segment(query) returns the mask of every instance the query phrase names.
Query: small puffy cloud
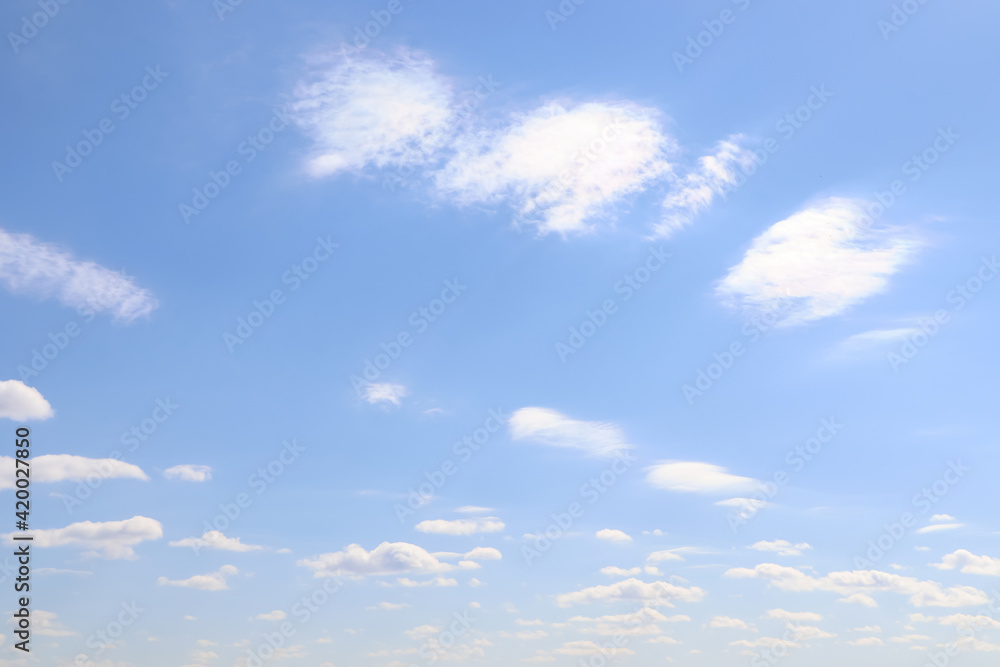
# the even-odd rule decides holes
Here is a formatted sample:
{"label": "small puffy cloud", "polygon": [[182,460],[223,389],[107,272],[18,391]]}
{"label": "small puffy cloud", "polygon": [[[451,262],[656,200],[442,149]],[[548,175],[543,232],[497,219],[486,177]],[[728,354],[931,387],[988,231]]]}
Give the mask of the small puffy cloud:
{"label": "small puffy cloud", "polygon": [[93,262],[77,260],[68,252],[55,245],[39,241],[30,235],[13,233],[0,230],[0,284],[13,294],[31,296],[43,299],[54,298],[64,305],[79,311],[110,312],[117,321],[129,322],[148,314],[158,306],[156,298],[148,291],[138,287],[122,272],[111,271]]}
{"label": "small puffy cloud", "polygon": [[404,609],[409,607],[410,605],[403,603],[382,602],[366,608],[369,610],[378,610],[395,611]]}
{"label": "small puffy cloud", "polygon": [[769,619],[774,619],[793,622],[797,623],[802,622],[817,622],[822,621],[823,617],[821,614],[810,612],[792,612],[781,609],[773,609],[766,612],[765,617]]}
{"label": "small puffy cloud", "polygon": [[370,383],[365,386],[364,391],[364,398],[370,404],[389,403],[397,407],[401,405],[401,399],[407,396],[409,392],[404,385],[394,383],[385,382],[381,383]]}
{"label": "small puffy cloud", "polygon": [[[66,546],[74,546],[88,550],[83,555],[113,559],[132,559],[137,558],[132,547],[144,541],[160,539],[163,535],[161,523],[153,519],[141,516],[135,516],[130,519],[119,521],[97,522],[85,521],[72,524],[64,528],[54,529],[33,529],[33,544],[40,548]],[[13,543],[13,533],[3,535],[6,542]]]}
{"label": "small puffy cloud", "polygon": [[287,617],[287,613],[281,610],[275,610],[270,612],[258,614],[255,618],[255,620],[270,621],[279,621],[283,620]]}
{"label": "small puffy cloud", "polygon": [[223,565],[218,571],[203,575],[196,575],[187,579],[177,580],[170,580],[165,577],[158,577],[157,584],[162,585],[189,588],[208,591],[219,591],[228,589],[226,577],[238,574],[239,570],[234,565]]}
{"label": "small puffy cloud", "polygon": [[445,520],[441,519],[420,521],[415,527],[418,532],[448,535],[471,535],[481,533],[503,532],[505,526],[504,522],[495,517],[478,517],[467,519]]}
{"label": "small puffy cloud", "polygon": [[632,578],[609,585],[601,585],[583,589],[579,591],[558,595],[556,601],[559,607],[568,607],[574,604],[588,604],[596,602],[617,602],[624,601],[641,602],[645,604],[673,606],[674,601],[698,602],[704,595],[704,591],[697,587],[686,588],[662,581],[648,583]]}
{"label": "small puffy cloud", "polygon": [[597,539],[615,543],[631,543],[633,538],[621,530],[613,529],[603,529],[596,532]]}
{"label": "small puffy cloud", "polygon": [[698,168],[682,177],[676,179],[663,203],[663,219],[653,227],[656,235],[662,238],[667,238],[692,223],[695,217],[710,206],[714,199],[738,183],[739,169],[747,167],[754,163],[752,153],[741,145],[743,139],[737,135],[718,143],[713,153],[700,158]]}
{"label": "small puffy cloud", "polygon": [[171,480],[177,480],[193,482],[203,482],[211,480],[211,467],[204,465],[182,464],[168,468],[164,472],[164,478]]}
{"label": "small puffy cloud", "polygon": [[836,601],[840,603],[851,604],[857,604],[861,606],[874,608],[878,606],[877,601],[869,595],[862,593],[854,593]]}
{"label": "small puffy cloud", "polygon": [[18,380],[0,381],[0,418],[21,422],[31,420],[43,420],[51,418],[55,413],[48,402],[37,389],[28,386]]}
{"label": "small puffy cloud", "polygon": [[509,425],[511,436],[514,440],[529,440],[555,447],[579,450],[592,457],[617,457],[627,452],[632,446],[627,443],[621,429],[616,425],[604,422],[592,422],[576,420],[550,409],[537,407],[528,407],[517,410],[510,418]]}
{"label": "small puffy cloud", "polygon": [[785,540],[776,540],[772,541],[759,541],[748,547],[748,549],[769,552],[774,552],[782,556],[800,556],[804,550],[813,549],[810,545],[806,543],[793,544]]}
{"label": "small puffy cloud", "polygon": [[726,616],[714,616],[708,626],[712,628],[733,629],[749,630],[753,627],[751,625],[742,620]]}
{"label": "small puffy cloud", "polygon": [[385,541],[369,552],[358,544],[351,544],[341,551],[333,552],[299,560],[296,564],[311,569],[316,577],[335,576],[345,576],[392,575],[410,573],[429,573],[450,571],[454,567],[442,562],[419,546],[403,542],[390,543]]}
{"label": "small puffy cloud", "polygon": [[196,550],[205,549],[238,552],[244,552],[262,550],[264,546],[243,544],[239,538],[226,537],[221,531],[214,530],[205,532],[200,538],[190,537],[168,543],[170,547],[190,547]]}
{"label": "small puffy cloud", "polygon": [[490,547],[477,547],[463,555],[465,559],[474,561],[483,560],[502,560],[502,554],[498,549]]}
{"label": "small puffy cloud", "polygon": [[[933,606],[950,607],[984,604],[990,599],[983,591],[969,586],[956,586],[945,589],[940,583],[873,570],[839,571],[821,577],[812,575],[795,568],[772,563],[764,563],[752,568],[734,568],[725,572],[725,576],[731,578],[754,578],[766,580],[781,590],[800,592],[815,591],[830,591],[849,596],[844,602],[874,603],[869,594],[875,592],[888,592],[908,596],[910,603],[917,607]],[[862,599],[851,599],[859,594]]]}
{"label": "small puffy cloud", "polygon": [[449,135],[454,116],[452,105],[453,95],[450,84],[436,72],[434,62],[422,53],[402,49],[391,55],[369,49],[364,54],[346,57],[332,56],[316,59],[312,79],[297,86],[296,99],[291,108],[293,118],[313,138],[314,146],[307,168],[316,177],[363,169],[368,165],[380,168],[393,165],[418,165],[428,162],[436,152],[450,141]]}
{"label": "small puffy cloud", "polygon": [[[31,460],[31,482],[45,482],[52,483],[66,481],[82,481],[89,478],[108,479],[116,478],[123,479],[136,479],[146,481],[150,478],[137,466],[114,459],[93,459],[80,456],[61,454],[48,454],[35,457]],[[15,463],[12,457],[0,456],[0,489],[15,488]]]}
{"label": "small puffy cloud", "polygon": [[643,569],[639,567],[635,567],[628,569],[621,568],[616,566],[609,566],[601,568],[600,572],[605,575],[619,577],[629,577],[642,574]]}
{"label": "small puffy cloud", "polygon": [[456,153],[434,177],[439,194],[462,204],[510,202],[516,212],[518,222],[536,225],[540,233],[558,232],[563,234],[588,231],[596,217],[608,213],[613,205],[644,190],[654,181],[671,170],[668,156],[673,150],[673,141],[662,131],[659,111],[627,102],[597,102],[569,105],[552,102],[525,115],[499,131],[471,133],[458,138],[454,145]]}
{"label": "small puffy cloud", "polygon": [[697,462],[662,462],[647,468],[646,482],[653,486],[666,491],[714,494],[751,491],[759,489],[761,485],[757,480],[731,474],[724,468],[713,464]]}
{"label": "small puffy cloud", "polygon": [[870,230],[860,201],[832,197],[775,224],[753,241],[740,264],[732,268],[717,288],[717,293],[727,304],[757,310],[782,310],[781,324],[801,324],[838,314],[887,288],[888,280],[912,255],[918,244],[911,239],[887,233],[877,234]]}
{"label": "small puffy cloud", "polygon": [[849,641],[848,644],[855,646],[867,647],[868,646],[883,646],[884,642],[878,637],[871,636],[857,639],[858,640]]}
{"label": "small puffy cloud", "polygon": [[678,561],[684,561],[684,559],[676,550],[664,550],[651,553],[647,558],[647,562]]}
{"label": "small puffy cloud", "polygon": [[974,574],[992,576],[1000,576],[1000,558],[983,555],[978,556],[965,549],[960,549],[944,556],[941,563],[931,563],[933,567],[943,570],[953,570],[958,569],[965,574]]}
{"label": "small puffy cloud", "polygon": [[947,514],[935,514],[930,517],[929,522],[932,523],[937,523],[954,522],[956,521],[955,517]]}

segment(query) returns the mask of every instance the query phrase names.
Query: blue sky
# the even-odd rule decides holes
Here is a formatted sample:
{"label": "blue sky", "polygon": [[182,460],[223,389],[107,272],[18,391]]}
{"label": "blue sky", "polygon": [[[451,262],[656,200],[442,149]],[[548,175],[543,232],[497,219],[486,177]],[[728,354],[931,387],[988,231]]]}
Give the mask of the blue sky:
{"label": "blue sky", "polygon": [[[6,627],[0,664],[86,667],[440,665],[772,665],[994,664],[1000,643],[1000,563],[994,513],[996,320],[1000,240],[989,193],[997,143],[995,5],[983,2],[722,2],[284,3],[176,2],[90,4],[16,1],[4,7],[5,148],[0,215],[0,304],[3,308],[0,418],[33,430],[34,640],[27,656]],[[10,452],[0,487],[14,505]],[[9,555],[0,576],[12,585]]]}

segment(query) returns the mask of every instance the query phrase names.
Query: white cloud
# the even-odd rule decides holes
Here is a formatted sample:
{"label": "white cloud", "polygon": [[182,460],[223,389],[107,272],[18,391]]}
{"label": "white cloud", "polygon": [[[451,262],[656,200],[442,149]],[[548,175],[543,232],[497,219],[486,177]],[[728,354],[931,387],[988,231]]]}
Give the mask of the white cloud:
{"label": "white cloud", "polygon": [[615,457],[626,453],[632,446],[627,443],[621,429],[616,425],[604,422],[589,422],[572,419],[554,410],[536,407],[518,409],[510,418],[509,425],[512,438],[516,440],[531,440],[555,447],[581,450],[589,456],[598,457]]}
{"label": "white cloud", "polygon": [[112,271],[92,262],[77,260],[68,252],[55,245],[39,241],[30,235],[10,233],[0,229],[0,284],[13,293],[44,298],[55,298],[63,305],[83,311],[88,309],[96,313],[109,311],[116,320],[129,322],[148,314],[158,306],[158,302],[150,292],[137,286],[121,272]]}
{"label": "white cloud", "polygon": [[[30,420],[43,420],[51,418],[55,413],[48,402],[37,389],[28,386],[18,380],[0,381],[0,417],[20,422]],[[2,236],[0,236],[0,244],[2,244]]]}
{"label": "white cloud", "polygon": [[214,530],[205,532],[201,537],[190,537],[168,543],[170,547],[190,547],[196,550],[205,549],[238,552],[244,552],[262,550],[264,546],[243,544],[239,538],[226,537],[221,531]]}
{"label": "white cloud", "polygon": [[420,521],[415,527],[418,532],[449,535],[471,535],[479,533],[486,533],[501,532],[505,527],[504,522],[495,517],[478,517],[466,519],[446,520],[441,519]]}
{"label": "white cloud", "polygon": [[884,642],[880,638],[872,636],[873,637],[868,637],[860,638],[856,640],[847,642],[849,644],[855,646],[883,646]]}
{"label": "white cloud", "polygon": [[434,62],[422,53],[402,49],[391,55],[369,50],[362,56],[343,57],[335,56],[318,59],[314,80],[300,84],[296,93],[297,100],[292,106],[293,117],[314,139],[314,151],[307,168],[313,176],[325,176],[344,171],[359,170],[369,165],[381,168],[390,165],[418,165],[428,162],[449,140],[448,134],[454,118],[453,95],[450,84],[436,72]]}
{"label": "white cloud", "polygon": [[616,543],[628,543],[632,542],[632,537],[620,530],[614,529],[603,529],[596,532],[596,538],[600,540]]}
{"label": "white cloud", "polygon": [[759,551],[774,552],[782,556],[800,556],[804,550],[813,549],[810,545],[806,543],[793,544],[785,540],[776,540],[772,541],[759,541],[747,548]]}
{"label": "white cloud", "polygon": [[[35,456],[31,461],[31,482],[42,482],[81,481],[95,477],[99,479],[124,478],[148,480],[148,476],[137,466],[114,459],[92,459],[79,456],[62,454]],[[15,463],[12,457],[0,456],[0,489],[15,488]]]}
{"label": "white cloud", "polygon": [[369,610],[380,610],[395,611],[404,609],[409,607],[410,605],[403,603],[382,602],[366,608]]}
{"label": "white cloud", "polygon": [[838,603],[856,604],[867,607],[874,608],[878,606],[877,601],[869,595],[862,593],[855,593],[837,600]]}
{"label": "white cloud", "polygon": [[917,607],[933,606],[954,607],[987,603],[988,598],[984,592],[970,586],[956,586],[944,589],[940,583],[872,570],[865,570],[833,572],[823,577],[815,577],[798,569],[766,562],[753,568],[734,568],[725,572],[725,576],[732,578],[757,578],[767,580],[781,590],[801,592],[812,591],[831,591],[846,595],[862,594],[866,597],[873,592],[889,592],[909,596],[910,603]]}
{"label": "white cloud", "polygon": [[553,102],[522,116],[509,126],[499,131],[468,134],[455,141],[456,154],[436,176],[438,191],[462,204],[495,203],[506,198],[510,200],[520,222],[536,225],[540,233],[558,232],[563,233],[588,231],[594,218],[608,211],[612,205],[629,196],[641,192],[653,181],[671,170],[667,157],[673,151],[673,141],[662,131],[659,111],[627,102],[593,102],[569,106]]}
{"label": "white cloud", "polygon": [[958,569],[965,574],[973,574],[993,576],[1000,576],[1000,559],[984,555],[978,556],[964,549],[960,549],[944,556],[941,563],[930,564],[934,567],[943,570],[951,570]]}
{"label": "white cloud", "polygon": [[769,619],[775,619],[793,622],[817,622],[822,621],[823,617],[821,614],[810,612],[792,612],[781,609],[773,609],[767,611],[765,616]]}
{"label": "white cloud", "polygon": [[275,610],[270,612],[258,614],[255,618],[256,620],[271,621],[279,621],[283,620],[287,617],[287,613],[281,610]]}
{"label": "white cloud", "polygon": [[476,506],[463,506],[456,509],[455,511],[459,513],[468,514],[481,514],[490,513],[495,510],[492,508]]}
{"label": "white cloud", "polygon": [[586,604],[597,602],[640,601],[647,604],[672,606],[674,600],[697,602],[704,596],[704,591],[697,587],[686,588],[662,581],[646,583],[633,578],[608,585],[598,585],[575,592],[558,595],[556,601],[559,607],[568,607],[574,604]]}
{"label": "white cloud", "polygon": [[947,514],[935,514],[930,517],[929,522],[931,523],[935,523],[952,522],[956,521],[955,517]]}
{"label": "white cloud", "polygon": [[917,247],[917,242],[899,235],[876,234],[867,228],[861,217],[864,211],[858,201],[832,197],[775,224],[753,241],[740,264],[732,268],[717,288],[717,293],[730,305],[758,309],[779,309],[783,311],[782,324],[798,324],[838,314],[869,297],[885,290],[890,276],[896,273]]}
{"label": "white cloud", "polygon": [[416,581],[405,577],[397,579],[397,585],[408,588],[421,587],[454,587],[458,585],[457,580],[439,576],[428,580],[420,581]]}
{"label": "white cloud", "polygon": [[678,552],[677,554],[678,549],[674,549],[672,550],[664,550],[651,553],[647,557],[647,562],[658,562],[674,560],[679,561],[684,561],[684,559]]}
{"label": "white cloud", "polygon": [[612,659],[617,656],[622,655],[634,655],[635,652],[626,648],[616,648],[614,644],[610,644],[603,646],[588,640],[565,642],[561,648],[555,649],[555,653],[572,656],[595,656],[599,655]]}
{"label": "white cloud", "polygon": [[[121,521],[97,522],[86,521],[75,523],[61,529],[33,529],[33,544],[37,547],[76,546],[90,550],[83,555],[115,559],[132,559],[137,558],[132,547],[143,541],[160,539],[163,534],[161,524],[156,520],[141,516],[137,516]],[[3,535],[6,541],[13,543],[12,537],[14,533]]]}
{"label": "white cloud", "polygon": [[902,328],[871,330],[853,335],[840,342],[835,349],[836,353],[848,355],[895,344],[923,330],[918,327],[906,327]]}
{"label": "white cloud", "polygon": [[960,523],[949,523],[945,524],[940,523],[936,524],[930,525],[921,528],[914,532],[917,534],[924,534],[952,530],[964,527],[964,524]]}
{"label": "white cloud", "polygon": [[742,138],[737,135],[718,143],[713,153],[700,158],[697,170],[675,180],[672,188],[663,202],[663,220],[654,226],[655,235],[666,239],[690,224],[696,215],[707,209],[715,198],[738,182],[738,168],[748,167],[754,162],[752,153],[740,145]]}
{"label": "white cloud", "polygon": [[751,625],[742,620],[726,616],[714,616],[709,624],[709,627],[714,628],[751,630],[752,626]]}
{"label": "white cloud", "polygon": [[760,489],[761,484],[756,480],[731,474],[724,468],[713,464],[697,462],[662,462],[647,468],[646,482],[659,489],[677,492],[710,493],[720,493],[743,492]]}
{"label": "white cloud", "polygon": [[389,575],[409,573],[428,573],[449,571],[454,567],[442,562],[422,548],[412,544],[403,542],[390,543],[385,541],[369,552],[359,545],[351,544],[341,551],[328,553],[299,560],[296,564],[312,569],[316,577],[347,575],[355,576],[378,575]]}
{"label": "white cloud", "polygon": [[58,637],[62,637],[75,636],[77,633],[67,629],[59,622],[57,614],[52,612],[36,609],[31,612],[31,620],[34,632],[39,635]]}
{"label": "white cloud", "polygon": [[464,555],[465,560],[502,560],[502,554],[498,549],[490,547],[476,547]]}
{"label": "white cloud", "polygon": [[398,407],[401,403],[401,399],[407,396],[409,392],[404,385],[386,382],[382,383],[371,383],[366,385],[364,389],[364,398],[369,404],[386,403],[390,403]]}
{"label": "white cloud", "polygon": [[164,470],[164,477],[167,479],[195,482],[203,482],[211,480],[211,467],[206,465],[182,464]]}
{"label": "white cloud", "polygon": [[238,569],[232,565],[223,565],[218,571],[204,575],[196,575],[189,578],[181,580],[170,580],[165,577],[159,577],[157,581],[158,585],[165,585],[189,588],[208,591],[214,591],[227,590],[228,588],[226,577],[238,574]]}

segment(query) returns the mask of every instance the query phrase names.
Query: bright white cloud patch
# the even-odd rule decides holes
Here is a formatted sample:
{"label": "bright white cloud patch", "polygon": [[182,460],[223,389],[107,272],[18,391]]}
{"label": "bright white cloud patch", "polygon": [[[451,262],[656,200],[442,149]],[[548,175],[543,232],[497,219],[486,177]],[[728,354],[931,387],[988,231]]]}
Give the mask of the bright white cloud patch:
{"label": "bright white cloud patch", "polygon": [[[132,547],[144,541],[160,539],[163,533],[161,524],[156,520],[141,516],[137,516],[121,521],[97,522],[86,521],[75,523],[61,529],[39,529],[31,531],[34,537],[33,544],[37,547],[49,547],[74,546],[86,549],[85,556],[99,557],[111,559],[132,559],[137,558]],[[3,536],[8,543],[13,543],[12,537],[16,534],[11,533]]]}
{"label": "bright white cloud patch", "polygon": [[614,529],[603,529],[596,532],[597,539],[615,543],[628,543],[632,542],[632,537],[620,530]]}
{"label": "bright white cloud patch", "polygon": [[[31,482],[83,481],[92,478],[102,479],[123,478],[136,479],[145,481],[150,479],[139,467],[116,459],[93,459],[80,456],[62,454],[48,455],[35,456],[31,461]],[[14,461],[12,457],[0,456],[0,489],[14,488],[15,484]]]}
{"label": "bright white cloud patch", "polygon": [[0,381],[0,417],[20,422],[31,420],[44,420],[52,417],[54,412],[51,406],[38,390],[25,384],[18,380]]}
{"label": "bright white cloud patch", "polygon": [[735,568],[724,572],[727,578],[757,578],[766,580],[781,590],[801,592],[814,591],[830,591],[850,596],[860,595],[871,600],[869,594],[876,592],[889,592],[908,596],[910,603],[917,607],[933,606],[954,607],[985,604],[990,599],[984,592],[969,586],[956,586],[944,589],[940,583],[872,570],[865,570],[833,572],[823,577],[817,577],[794,568],[766,562],[753,568]]}
{"label": "bright white cloud patch", "polygon": [[960,523],[937,523],[923,527],[914,532],[917,534],[925,534],[946,531],[953,530],[964,527],[964,524]]}
{"label": "bright white cloud patch", "polygon": [[442,572],[454,569],[451,565],[442,562],[419,546],[403,542],[390,543],[385,541],[369,552],[358,544],[351,544],[341,551],[328,553],[299,560],[298,565],[312,569],[315,577],[351,575],[355,576]]}
{"label": "bright white cloud patch", "polygon": [[720,629],[734,629],[749,630],[752,626],[743,620],[725,616],[716,616],[709,622],[709,627]]}
{"label": "bright white cloud patch", "polygon": [[169,468],[164,471],[164,477],[167,479],[194,482],[203,482],[211,480],[211,467],[204,465],[182,464]]}
{"label": "bright white cloud patch", "polygon": [[449,140],[448,134],[454,115],[450,83],[436,73],[433,61],[424,54],[403,49],[390,56],[370,49],[361,55],[343,57],[332,56],[317,62],[317,73],[313,79],[300,85],[296,93],[297,100],[292,106],[294,119],[314,138],[315,147],[307,168],[313,176],[324,176],[368,166],[411,165],[424,163]]}
{"label": "bright white cloud patch", "polygon": [[502,532],[506,525],[499,519],[495,517],[478,517],[476,518],[449,520],[427,520],[419,522],[415,527],[418,532],[447,535],[471,535],[479,533]]}
{"label": "bright white cloud patch", "polygon": [[654,231],[660,238],[667,238],[692,223],[695,217],[709,207],[714,199],[737,184],[740,169],[749,168],[754,162],[752,153],[741,146],[742,138],[737,136],[719,142],[713,153],[700,158],[698,168],[681,178],[677,178],[663,203],[664,212],[662,221],[654,226]]}
{"label": "bright white cloud patch", "polygon": [[518,409],[510,418],[509,425],[511,436],[514,440],[529,440],[555,447],[581,450],[589,456],[600,457],[617,457],[631,449],[619,427],[610,423],[581,421],[570,418],[554,410],[536,407]]}
{"label": "bright white cloud patch", "polygon": [[748,547],[749,549],[768,552],[773,552],[783,556],[797,556],[802,555],[803,550],[813,549],[810,545],[806,543],[793,544],[785,540],[775,540],[773,541],[759,541]]}
{"label": "bright white cloud patch", "polygon": [[364,389],[364,398],[369,404],[388,403],[397,406],[401,405],[401,399],[408,395],[408,390],[404,385],[385,382],[387,383],[371,383],[366,385]]}
{"label": "bright white cloud patch", "polygon": [[259,614],[255,617],[255,620],[272,621],[279,621],[283,620],[287,617],[287,613],[281,610],[275,610],[270,612]]}
{"label": "bright white cloud patch", "polygon": [[960,549],[944,556],[941,563],[932,564],[933,567],[943,570],[953,570],[958,569],[964,574],[972,574],[994,576],[1000,576],[1000,559],[986,555],[978,556],[965,549]]}
{"label": "bright white cloud patch", "polygon": [[754,491],[760,488],[760,483],[754,479],[731,474],[724,468],[713,464],[698,462],[663,462],[647,468],[646,481],[654,487],[669,491],[714,494]]}
{"label": "bright white cloud patch", "polygon": [[567,107],[557,103],[551,103],[521,117],[500,131],[470,134],[456,139],[456,154],[436,176],[437,187],[441,194],[464,204],[509,200],[516,211],[519,221],[536,225],[541,233],[556,232],[565,233],[586,231],[594,218],[608,211],[611,205],[646,188],[650,182],[670,171],[669,157],[674,143],[662,130],[659,111],[627,102],[607,103],[592,102]]}
{"label": "bright white cloud patch", "polygon": [[838,314],[869,297],[887,289],[888,281],[912,255],[917,246],[915,240],[896,234],[872,232],[860,203],[850,199],[830,198],[775,224],[753,241],[740,264],[732,268],[717,288],[718,295],[729,305],[755,309],[781,311],[780,320],[783,324],[800,324]]}
{"label": "bright white cloud patch", "polygon": [[227,590],[228,588],[226,577],[238,574],[239,569],[232,565],[223,565],[218,571],[203,575],[196,575],[186,579],[178,580],[170,580],[165,577],[159,577],[157,583],[161,585],[190,588],[207,591],[214,591]]}
{"label": "bright white cloud patch", "polygon": [[262,550],[264,546],[244,544],[239,538],[226,537],[221,531],[214,530],[205,532],[201,537],[190,537],[168,543],[170,547],[190,547],[196,550],[205,549],[238,552],[244,552]]}
{"label": "bright white cloud patch", "polygon": [[632,578],[609,585],[601,585],[583,589],[576,592],[557,595],[557,606],[568,607],[574,604],[588,604],[596,602],[604,602],[608,603],[625,601],[638,602],[654,606],[658,605],[673,606],[674,601],[698,602],[704,595],[704,591],[697,587],[686,588],[662,581],[645,582]]}
{"label": "bright white cloud patch", "polygon": [[785,621],[789,621],[797,623],[804,622],[818,622],[823,620],[823,615],[811,612],[792,612],[781,609],[773,609],[767,611],[765,617],[769,619],[776,619]]}
{"label": "bright white cloud patch", "polygon": [[502,554],[498,549],[490,547],[477,547],[463,555],[466,560],[472,560],[476,561],[481,560],[502,560]]}
{"label": "bright white cloud patch", "polygon": [[92,262],[77,260],[68,252],[52,244],[42,242],[27,234],[10,233],[0,229],[0,285],[15,294],[45,299],[54,298],[64,305],[79,310],[90,310],[96,313],[108,312],[117,320],[129,322],[148,314],[158,306],[156,298],[148,291],[138,287],[121,272],[112,271]]}

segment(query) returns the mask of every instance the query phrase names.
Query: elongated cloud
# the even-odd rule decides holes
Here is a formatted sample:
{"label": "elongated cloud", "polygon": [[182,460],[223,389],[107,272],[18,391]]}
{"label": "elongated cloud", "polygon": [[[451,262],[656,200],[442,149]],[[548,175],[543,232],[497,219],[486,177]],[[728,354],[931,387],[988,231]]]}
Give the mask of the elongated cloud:
{"label": "elongated cloud", "polygon": [[642,191],[652,182],[670,171],[668,157],[673,151],[673,140],[663,132],[659,111],[629,102],[592,102],[575,105],[549,103],[519,118],[503,129],[466,135],[455,139],[456,154],[435,177],[438,192],[464,204],[510,201],[520,222],[536,225],[541,233],[556,232],[565,233],[586,231],[596,217],[608,212],[612,205],[628,196]]}
{"label": "elongated cloud", "polygon": [[164,477],[167,479],[194,482],[203,482],[211,480],[211,467],[206,465],[182,464],[167,468],[164,472]]}
{"label": "elongated cloud", "polygon": [[419,522],[415,527],[418,532],[447,535],[471,535],[479,533],[490,533],[504,531],[505,523],[496,517],[478,517],[474,518],[451,520],[427,520]]}
{"label": "elongated cloud", "polygon": [[[31,462],[31,481],[40,483],[45,482],[82,481],[91,478],[103,479],[124,478],[148,481],[149,478],[138,466],[115,459],[93,459],[80,456],[64,454],[44,455],[33,458]],[[0,489],[9,489],[15,486],[15,465],[13,457],[0,456]]]}
{"label": "elongated cloud", "polygon": [[889,279],[912,255],[918,244],[912,239],[886,232],[878,234],[871,230],[861,202],[842,198],[830,198],[773,225],[753,241],[740,264],[732,268],[717,288],[717,294],[729,305],[762,310],[780,310],[782,324],[800,324],[838,314],[887,288]]}
{"label": "elongated cloud", "polygon": [[551,409],[535,407],[518,409],[510,418],[509,423],[511,437],[516,440],[529,440],[555,447],[580,450],[592,457],[616,457],[628,451],[632,446],[625,441],[625,436],[617,425],[611,423],[582,421],[573,419]]}
{"label": "elongated cloud", "polygon": [[53,416],[54,412],[48,402],[37,389],[28,386],[18,380],[0,381],[0,417],[16,421],[39,420],[44,420]]}
{"label": "elongated cloud", "polygon": [[732,578],[754,578],[766,580],[781,590],[802,592],[811,591],[830,591],[845,595],[861,595],[867,597],[874,592],[889,592],[908,596],[910,603],[917,607],[933,606],[946,607],[955,607],[987,604],[989,597],[982,591],[970,586],[957,586],[945,588],[939,583],[872,570],[843,571],[830,573],[822,577],[813,576],[798,569],[765,562],[753,568],[736,568],[726,571],[725,576]]}
{"label": "elongated cloud", "polygon": [[[72,546],[87,549],[84,555],[112,559],[135,559],[136,555],[132,547],[144,541],[161,539],[163,534],[161,523],[153,519],[141,516],[136,516],[129,519],[120,521],[96,522],[87,521],[75,523],[61,529],[41,529],[32,531],[34,546],[43,548],[48,547]],[[13,543],[12,537],[17,533],[2,535],[7,543]]]}
{"label": "elongated cloud", "polygon": [[419,546],[403,542],[390,543],[384,541],[371,551],[367,551],[361,545],[351,544],[342,550],[299,560],[298,565],[312,569],[315,577],[334,576],[342,576],[391,575],[409,573],[425,573],[442,572],[454,569],[451,565],[442,562]]}
{"label": "elongated cloud", "polygon": [[44,299],[53,298],[66,306],[78,309],[90,309],[97,313],[108,312],[117,320],[129,322],[148,314],[158,306],[156,298],[148,291],[138,287],[122,273],[109,270],[93,262],[77,260],[68,252],[52,244],[39,241],[29,234],[10,233],[0,229],[0,284],[12,293]]}
{"label": "elongated cloud", "polygon": [[641,602],[645,604],[655,606],[659,605],[672,606],[674,601],[698,602],[704,595],[704,591],[697,587],[686,588],[662,581],[648,583],[632,578],[609,585],[601,585],[583,589],[579,591],[558,595],[556,601],[559,607],[568,607],[575,604],[588,604],[596,602],[604,602],[608,603],[624,601]]}
{"label": "elongated cloud", "polygon": [[238,552],[244,552],[262,550],[264,546],[245,544],[238,538],[226,537],[221,531],[214,530],[205,532],[201,537],[191,537],[167,543],[171,547],[190,547],[196,550],[205,549]]}
{"label": "elongated cloud", "polygon": [[662,462],[647,468],[646,482],[659,489],[677,492],[706,493],[735,493],[760,489],[760,482],[754,479],[731,474],[724,468],[713,464],[698,462]]}
{"label": "elongated cloud", "polygon": [[166,577],[159,577],[157,583],[161,585],[190,588],[207,591],[219,591],[228,589],[228,585],[226,577],[238,574],[239,569],[232,565],[223,565],[218,571],[203,575],[196,575],[186,579],[178,580],[170,580]]}
{"label": "elongated cloud", "polygon": [[447,134],[454,116],[451,88],[447,81],[436,73],[433,61],[425,55],[415,51],[401,50],[391,55],[367,49],[363,54],[354,56],[332,56],[317,64],[317,72],[313,79],[300,85],[293,106],[293,118],[314,138],[315,148],[307,169],[315,176],[324,176],[343,171],[361,169],[369,165],[377,166],[422,164],[450,140]]}

